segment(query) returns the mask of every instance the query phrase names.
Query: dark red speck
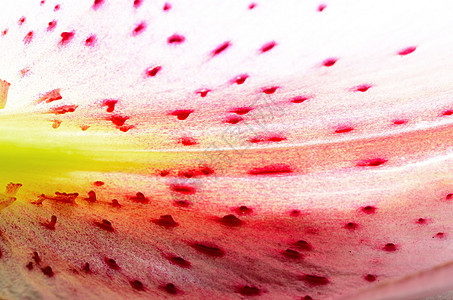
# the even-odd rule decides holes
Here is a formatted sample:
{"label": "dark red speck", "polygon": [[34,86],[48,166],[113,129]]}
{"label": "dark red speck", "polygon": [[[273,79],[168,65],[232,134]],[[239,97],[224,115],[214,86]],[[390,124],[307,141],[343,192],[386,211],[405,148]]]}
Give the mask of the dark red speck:
{"label": "dark red speck", "polygon": [[55,12],[59,10],[60,9],[60,5],[58,3],[56,6],[55,4],[54,10]]}
{"label": "dark red speck", "polygon": [[25,17],[21,17],[18,22],[19,26],[23,25],[25,23],[26,19]]}
{"label": "dark red speck", "polygon": [[388,161],[385,159],[379,158],[375,158],[373,159],[365,160],[358,163],[357,166],[362,167],[375,167],[380,166],[386,163]]}
{"label": "dark red speck", "polygon": [[235,115],[231,116],[228,116],[230,117],[226,118],[224,122],[229,124],[233,124],[233,125],[238,123],[244,120],[243,119],[243,118],[239,116]]}
{"label": "dark red speck", "polygon": [[94,45],[96,42],[96,36],[94,35],[92,35],[88,37],[85,41],[85,45],[89,47],[95,46]]}
{"label": "dark red speck", "polygon": [[324,60],[322,64],[324,65],[322,66],[328,67],[332,66],[336,63],[338,59],[336,58],[329,58],[325,60]]}
{"label": "dark red speck", "polygon": [[171,215],[163,215],[158,219],[153,220],[154,223],[158,225],[166,228],[170,228],[177,227],[178,225],[178,223],[176,223]]}
{"label": "dark red speck", "polygon": [[54,20],[48,23],[47,31],[51,31],[54,30],[55,26],[56,28],[57,22],[58,21]]}
{"label": "dark red speck", "polygon": [[328,6],[325,4],[320,4],[317,9],[320,13],[321,12]]}
{"label": "dark red speck", "polygon": [[115,106],[118,102],[118,100],[112,99],[107,99],[103,101],[102,106],[107,106],[107,112],[111,113],[112,112],[115,110]]}
{"label": "dark red speck", "polygon": [[160,66],[156,66],[152,67],[149,67],[146,71],[146,75],[149,77],[153,77],[157,75],[157,73],[163,68]]}
{"label": "dark red speck", "polygon": [[75,32],[73,31],[71,32],[62,32],[61,34],[61,38],[60,45],[65,45],[70,42],[73,38],[75,34]]}
{"label": "dark red speck", "polygon": [[248,9],[252,10],[253,9],[258,5],[255,3],[250,3],[248,7]]}
{"label": "dark red speck", "polygon": [[144,287],[143,283],[138,280],[132,280],[134,281],[130,281],[131,286],[136,290],[141,291],[145,290],[144,289]]}
{"label": "dark red speck", "polygon": [[376,275],[368,274],[364,276],[364,279],[369,282],[374,282],[377,278],[377,276]]}
{"label": "dark red speck", "polygon": [[304,274],[299,278],[303,281],[312,286],[316,286],[325,285],[329,283],[329,281],[327,277],[315,275]]}
{"label": "dark red speck", "polygon": [[243,286],[238,289],[238,293],[239,293],[244,296],[259,296],[261,293],[260,289],[254,286],[250,286],[246,285],[244,286]]}
{"label": "dark red speck", "polygon": [[190,114],[194,112],[194,110],[187,109],[183,110],[176,110],[168,114],[172,116],[176,116],[178,120],[184,120],[188,118]]}
{"label": "dark red speck", "polygon": [[228,214],[230,215],[225,215],[225,216],[219,219],[219,222],[224,225],[227,226],[233,227],[237,227],[242,225],[242,221],[238,218],[232,214]]}
{"label": "dark red speck", "polygon": [[402,125],[408,123],[408,122],[407,120],[395,119],[397,120],[393,120],[392,123],[395,125]]}
{"label": "dark red speck", "polygon": [[163,288],[167,293],[172,294],[176,294],[178,293],[178,289],[176,288],[174,284],[170,283],[169,283],[164,286],[163,287]]}
{"label": "dark red speck", "polygon": [[371,85],[367,84],[361,84],[363,85],[359,85],[354,88],[354,91],[359,92],[365,92],[372,87]]}
{"label": "dark red speck", "polygon": [[261,53],[267,52],[274,48],[277,45],[275,41],[271,41],[269,42],[268,42],[261,47],[260,50]]}
{"label": "dark red speck", "polygon": [[167,38],[167,43],[170,44],[179,44],[184,42],[185,41],[185,37],[181,35],[174,33],[176,34],[174,34]]}
{"label": "dark red speck", "polygon": [[108,266],[112,269],[114,270],[118,270],[119,268],[119,267],[114,259],[110,259],[106,258],[105,261]]}
{"label": "dark red speck", "polygon": [[50,266],[46,266],[48,267],[45,267],[41,269],[44,275],[48,276],[49,277],[53,277],[54,275],[54,273],[51,267]]}
{"label": "dark red speck", "polygon": [[138,8],[142,5],[143,1],[144,0],[134,0],[134,8]]}
{"label": "dark red speck", "polygon": [[292,100],[289,100],[293,103],[301,103],[309,99],[309,97],[305,96],[296,96],[290,99]]}
{"label": "dark red speck", "polygon": [[167,11],[171,9],[172,7],[173,6],[169,3],[165,3],[163,9],[165,11]]}
{"label": "dark red speck", "polygon": [[221,257],[225,255],[224,251],[219,248],[215,246],[211,246],[199,243],[193,243],[191,246],[197,251],[201,253],[205,254],[209,256],[216,257]]}
{"label": "dark red speck", "polygon": [[130,118],[125,116],[123,116],[115,115],[110,117],[110,121],[115,125],[118,126],[123,126],[125,122]]}
{"label": "dark red speck", "polygon": [[191,266],[190,262],[180,257],[173,256],[168,258],[170,261],[172,263],[184,268],[189,268]]}
{"label": "dark red speck", "polygon": [[251,107],[238,107],[240,108],[235,108],[230,111],[230,112],[234,113],[238,115],[244,115],[248,113],[252,110],[254,109]]}
{"label": "dark red speck", "polygon": [[239,207],[235,209],[236,214],[241,215],[247,215],[252,213],[253,211],[252,209],[247,207],[248,206],[239,206]]}
{"label": "dark red speck", "polygon": [[247,172],[251,175],[276,175],[280,174],[291,173],[292,169],[287,165],[269,165],[271,166],[259,167],[255,168]]}
{"label": "dark red speck", "polygon": [[102,7],[102,4],[106,1],[104,0],[94,0],[93,7],[92,5],[93,9],[97,10],[95,9],[98,9],[101,5]]}
{"label": "dark red speck", "polygon": [[212,51],[211,52],[211,56],[215,56],[218,55],[223,52],[232,45],[230,41],[227,41],[221,44],[216,48]]}
{"label": "dark red speck", "polygon": [[199,89],[201,90],[197,90],[196,92],[198,95],[199,93],[201,97],[206,97],[207,95],[211,90],[209,89]]}
{"label": "dark red speck", "polygon": [[196,140],[193,138],[188,137],[184,137],[180,139],[180,143],[184,145],[185,146],[189,146],[197,144]]}
{"label": "dark red speck", "polygon": [[187,185],[177,184],[175,184],[170,186],[170,189],[173,191],[184,194],[194,194],[196,191],[195,187]]}
{"label": "dark red speck", "polygon": [[399,51],[398,50],[398,55],[403,56],[413,53],[416,49],[416,47],[414,46],[410,46],[412,47],[409,47],[402,49]]}
{"label": "dark red speck", "polygon": [[245,81],[249,76],[248,74],[242,74],[238,75],[229,82],[234,83],[235,83],[239,85],[243,84]]}
{"label": "dark red speck", "polygon": [[397,250],[397,246],[395,244],[391,243],[387,243],[383,248],[383,250],[389,252],[393,252]]}
{"label": "dark red speck", "polygon": [[271,94],[275,93],[275,92],[279,87],[274,86],[272,87],[264,88],[262,91],[266,94]]}
{"label": "dark red speck", "polygon": [[453,109],[451,110],[447,110],[442,113],[443,116],[449,116],[453,115]]}
{"label": "dark red speck", "polygon": [[134,29],[132,33],[133,36],[136,36],[140,34],[145,30],[147,25],[146,24],[145,22],[141,22],[141,23],[137,25]]}
{"label": "dark red speck", "polygon": [[363,212],[367,214],[374,214],[376,212],[376,208],[372,206],[364,206],[366,207],[362,207],[361,210]]}

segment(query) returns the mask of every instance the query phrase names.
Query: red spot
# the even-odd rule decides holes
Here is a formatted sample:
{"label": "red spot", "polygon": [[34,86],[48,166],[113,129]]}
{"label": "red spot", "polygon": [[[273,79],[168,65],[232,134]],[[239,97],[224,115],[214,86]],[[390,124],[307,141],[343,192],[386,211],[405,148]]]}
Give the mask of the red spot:
{"label": "red spot", "polygon": [[185,37],[181,35],[174,33],[176,34],[174,34],[167,38],[167,43],[170,44],[180,44],[184,42],[185,41]]}
{"label": "red spot", "polygon": [[240,107],[238,108],[232,109],[230,112],[234,113],[238,115],[244,115],[248,113],[252,110],[254,109],[251,107]]}
{"label": "red spot", "polygon": [[320,4],[317,9],[320,13],[321,12],[328,6],[325,4]]}
{"label": "red spot", "polygon": [[254,286],[250,286],[246,285],[239,288],[238,288],[237,292],[242,295],[245,296],[259,296],[261,293],[260,289]]}
{"label": "red spot", "polygon": [[133,3],[134,8],[138,8],[142,5],[143,1],[144,0],[134,0],[134,5]]}
{"label": "red spot", "polygon": [[376,281],[377,277],[376,275],[368,274],[364,276],[364,279],[369,282],[373,282]]}
{"label": "red spot", "polygon": [[170,171],[168,170],[164,170],[160,171],[159,175],[163,177],[164,177],[170,174]]}
{"label": "red spot", "polygon": [[115,207],[121,207],[121,203],[120,205],[117,199],[113,199],[111,203],[112,206]]}
{"label": "red spot", "polygon": [[135,196],[130,198],[132,201],[140,203],[145,204],[149,202],[149,199],[145,197],[143,193],[139,192],[137,192]]}
{"label": "red spot", "polygon": [[33,263],[31,262],[29,262],[26,266],[28,270],[32,270],[33,268]]}
{"label": "red spot", "polygon": [[372,87],[372,85],[366,84],[361,84],[363,85],[359,85],[353,88],[354,91],[359,92],[365,92]]}
{"label": "red spot", "polygon": [[132,280],[134,281],[130,281],[130,283],[133,289],[140,291],[143,291],[144,290],[144,286],[143,283],[138,280]]}
{"label": "red spot", "polygon": [[93,7],[92,5],[93,9],[97,10],[95,9],[98,9],[101,5],[102,7],[102,4],[106,1],[104,0],[94,0]]}
{"label": "red spot", "polygon": [[319,286],[328,284],[329,282],[328,278],[323,276],[313,275],[304,274],[299,278],[303,281],[312,286]]}
{"label": "red spot", "polygon": [[437,233],[434,237],[433,235],[433,238],[437,238],[441,239],[445,238],[446,234],[442,232]]}
{"label": "red spot", "polygon": [[123,132],[127,132],[131,129],[135,128],[135,126],[131,125],[124,125],[120,127],[119,126],[119,130]]}
{"label": "red spot", "polygon": [[303,300],[313,300],[313,298],[311,296],[307,295],[302,298],[300,299]]}
{"label": "red spot", "polygon": [[40,5],[44,5],[45,4],[45,0],[41,0]]}
{"label": "red spot", "polygon": [[169,256],[171,257],[168,257],[169,261],[172,263],[184,268],[189,268],[191,266],[190,262],[180,257],[173,256]]}
{"label": "red spot", "polygon": [[89,129],[91,127],[87,125],[83,125],[81,126],[80,126],[82,131],[85,131]]}
{"label": "red spot", "polygon": [[93,184],[96,186],[103,186],[105,183],[102,181],[95,181]]}
{"label": "red spot", "polygon": [[426,219],[423,218],[419,218],[416,222],[416,223],[421,224],[426,224]]}
{"label": "red spot", "polygon": [[233,227],[237,227],[242,225],[242,221],[238,218],[232,214],[228,214],[230,215],[226,215],[218,220],[220,223],[226,226]]}
{"label": "red spot", "polygon": [[221,53],[231,46],[231,45],[230,41],[227,41],[221,44],[216,48],[212,51],[211,52],[211,56],[215,56]]}
{"label": "red spot", "polygon": [[391,122],[395,125],[400,125],[408,123],[408,122],[407,120],[403,120],[397,119],[395,120],[394,120]]}
{"label": "red spot", "polygon": [[302,255],[297,251],[291,249],[287,249],[281,253],[287,258],[294,259],[301,259],[302,257]]}
{"label": "red spot", "polygon": [[388,160],[380,158],[373,158],[375,159],[364,160],[358,163],[357,166],[362,167],[375,167],[380,166],[386,163]]}
{"label": "red spot", "polygon": [[55,20],[52,21],[48,23],[47,31],[53,31],[57,24],[57,21]]}
{"label": "red spot", "polygon": [[61,94],[60,93],[60,89],[55,89],[45,94],[41,97],[38,99],[38,103],[43,103],[41,102],[50,103],[54,101],[61,100],[62,98]]}
{"label": "red spot", "polygon": [[301,103],[309,99],[309,97],[305,96],[296,96],[290,99],[292,100],[289,100],[293,103]]}
{"label": "red spot", "polygon": [[362,207],[361,210],[363,212],[367,214],[374,214],[376,211],[376,207],[370,206],[364,206],[366,207]]}
{"label": "red spot", "polygon": [[397,246],[395,244],[391,243],[387,243],[383,248],[383,250],[389,252],[393,252],[397,250]]}
{"label": "red spot", "polygon": [[194,138],[188,137],[183,137],[180,139],[180,143],[184,145],[185,146],[191,146],[197,144],[197,142]]}
{"label": "red spot", "polygon": [[9,29],[4,29],[2,32],[2,36],[5,36],[7,34],[8,30]]}
{"label": "red spot", "polygon": [[105,231],[113,232],[114,230],[110,221],[104,219],[104,220],[101,221],[103,222],[95,222],[95,225],[102,229],[107,230]]}
{"label": "red spot", "polygon": [[55,226],[57,221],[57,217],[54,215],[52,215],[51,218],[50,222],[42,224],[45,227],[50,230],[55,230]]}
{"label": "red spot", "polygon": [[51,267],[49,266],[47,266],[43,268],[40,270],[44,273],[43,274],[49,277],[53,277],[54,275],[54,273]]}
{"label": "red spot", "polygon": [[140,34],[145,30],[147,26],[145,22],[141,22],[140,24],[135,27],[132,33],[133,36],[136,36]]}
{"label": "red spot", "polygon": [[118,126],[122,126],[126,123],[125,122],[130,118],[126,116],[114,115],[112,116],[111,116],[109,120],[115,125]]}
{"label": "red spot", "polygon": [[241,206],[235,209],[236,214],[241,215],[247,215],[252,213],[254,211],[246,206]]}
{"label": "red spot", "polygon": [[75,34],[75,32],[73,31],[71,32],[62,32],[61,34],[61,38],[60,45],[65,45],[70,42],[73,38]]}
{"label": "red spot", "polygon": [[63,106],[54,107],[50,109],[50,112],[56,114],[54,115],[67,114],[65,113],[70,113],[74,112],[77,108],[79,106],[75,105],[61,105]]}
{"label": "red spot", "polygon": [[146,76],[151,77],[153,77],[157,75],[157,73],[163,68],[160,66],[156,66],[152,67],[149,67],[146,71]]}
{"label": "red spot", "polygon": [[174,205],[175,204],[177,206],[185,208],[190,206],[190,203],[186,201],[182,200],[178,200],[180,201],[175,201]]}
{"label": "red spot", "polygon": [[349,230],[354,230],[358,228],[358,224],[353,222],[348,222],[350,223],[347,223],[344,227]]}
{"label": "red spot", "polygon": [[196,191],[195,187],[187,185],[178,184],[174,184],[170,186],[170,189],[175,192],[177,192],[183,194],[194,194]]}
{"label": "red spot", "polygon": [[39,256],[38,252],[34,251],[36,252],[33,252],[33,254],[32,258],[35,262],[36,264],[40,264],[41,260],[40,256]]}
{"label": "red spot", "polygon": [[245,81],[249,76],[248,74],[239,74],[241,75],[237,75],[236,77],[229,81],[232,83],[235,83],[239,85],[243,84]]}
{"label": "red spot", "polygon": [[96,194],[94,191],[89,191],[88,194],[88,198],[84,199],[87,200],[89,202],[96,202],[97,199]]}
{"label": "red spot", "polygon": [[326,67],[330,67],[332,66],[336,63],[338,59],[336,58],[329,58],[325,60],[324,60],[322,64],[324,64],[322,65]]}
{"label": "red spot", "polygon": [[217,247],[212,245],[208,245],[200,243],[195,243],[191,244],[192,249],[193,248],[197,251],[201,253],[205,254],[209,256],[216,257],[221,257],[225,255],[224,251]]}
{"label": "red spot", "polygon": [[198,95],[199,93],[201,97],[206,97],[207,95],[211,90],[209,89],[199,89],[201,90],[197,90],[196,92]]}
{"label": "red spot", "polygon": [[271,165],[263,167],[258,167],[253,169],[248,172],[248,174],[253,175],[275,175],[289,173],[293,172],[291,168],[287,165],[282,164],[280,165]]}
{"label": "red spot", "polygon": [[453,198],[453,193],[450,193],[446,195],[445,199],[448,200],[452,200]]}
{"label": "red spot", "polygon": [[313,248],[309,243],[304,240],[299,240],[293,244],[295,245],[294,246],[300,249],[307,251],[311,251]]}
{"label": "red spot", "polygon": [[258,5],[255,3],[250,3],[248,7],[248,9],[252,10],[253,9]]}
{"label": "red spot", "polygon": [[398,55],[403,56],[413,53],[416,49],[416,47],[415,46],[411,46],[406,48],[405,48],[398,51]]}
{"label": "red spot", "polygon": [[111,113],[112,112],[115,110],[115,106],[118,102],[118,100],[112,99],[107,99],[103,101],[102,106],[107,106],[107,112]]}
{"label": "red spot", "polygon": [[188,118],[190,114],[194,112],[194,110],[191,110],[188,109],[184,110],[176,110],[170,113],[169,114],[169,115],[174,116],[176,116],[178,120],[184,120]]}
{"label": "red spot", "polygon": [[63,121],[58,120],[54,120],[52,124],[52,128],[55,129],[59,128],[62,122]]}
{"label": "red spot", "polygon": [[271,94],[275,93],[275,91],[280,87],[274,86],[272,87],[265,88],[261,91],[264,92],[266,94]]}
{"label": "red spot", "polygon": [[234,115],[229,117],[223,122],[231,124],[236,124],[244,120],[242,119],[244,118]]}
{"label": "red spot", "polygon": [[292,210],[291,209],[290,216],[295,217],[301,216],[299,215],[301,214],[300,210]]}
{"label": "red spot", "polygon": [[177,227],[178,225],[178,223],[176,223],[171,215],[163,215],[158,219],[153,220],[154,223],[158,225],[166,228],[170,228]]}
{"label": "red spot", "polygon": [[26,17],[21,17],[18,22],[19,27],[20,26],[24,24],[26,20]]}
{"label": "red spot", "polygon": [[108,266],[112,269],[114,270],[118,270],[119,268],[119,267],[114,259],[111,259],[105,258],[105,261]]}
{"label": "red spot", "polygon": [[342,127],[338,127],[335,131],[335,133],[345,133],[350,132],[354,130],[352,127],[348,126],[340,126]]}
{"label": "red spot", "polygon": [[88,37],[85,41],[85,45],[89,47],[91,47],[95,45],[96,41],[96,36],[94,35],[92,35]]}
{"label": "red spot", "polygon": [[172,294],[176,294],[178,293],[178,289],[176,288],[174,284],[170,283],[166,284],[166,285],[162,287],[167,293]]}
{"label": "red spot", "polygon": [[31,31],[24,37],[23,42],[24,40],[24,44],[29,44],[31,41],[33,37],[33,31]]}
{"label": "red spot", "polygon": [[167,11],[171,9],[172,7],[173,6],[169,3],[165,3],[163,9],[165,11]]}
{"label": "red spot", "polygon": [[55,12],[59,10],[60,9],[60,5],[58,3],[56,6],[55,4],[54,10]]}
{"label": "red spot", "polygon": [[91,271],[89,263],[85,263],[84,267],[82,269],[85,273],[89,274],[93,271]]}
{"label": "red spot", "polygon": [[449,116],[453,115],[453,109],[451,110],[447,110],[442,113],[442,116]]}
{"label": "red spot", "polygon": [[260,52],[262,53],[267,52],[274,48],[277,45],[275,41],[271,41],[265,44],[260,48]]}

